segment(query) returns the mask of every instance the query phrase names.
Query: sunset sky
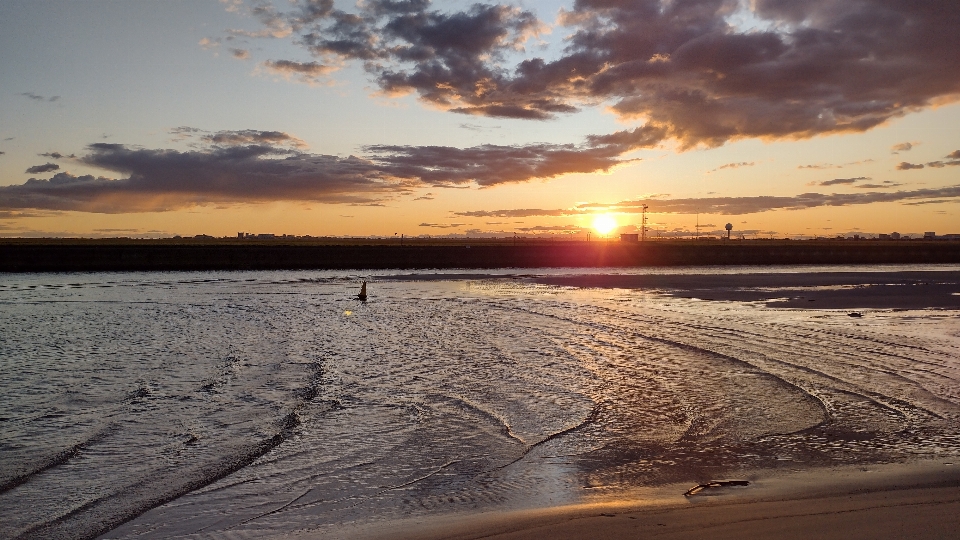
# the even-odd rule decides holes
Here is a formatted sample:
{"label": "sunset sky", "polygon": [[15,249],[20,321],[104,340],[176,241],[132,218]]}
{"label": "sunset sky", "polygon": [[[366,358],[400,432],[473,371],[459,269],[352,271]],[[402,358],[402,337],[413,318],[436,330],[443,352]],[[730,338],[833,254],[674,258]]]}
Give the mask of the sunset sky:
{"label": "sunset sky", "polygon": [[0,11],[0,236],[108,236],[236,235],[237,231],[323,236],[598,234],[591,229],[597,215],[610,215],[623,233],[636,230],[641,205],[648,204],[651,236],[693,233],[718,233],[727,222],[747,237],[960,232],[960,2],[953,0],[602,0],[487,3],[415,0],[36,1],[3,0]]}

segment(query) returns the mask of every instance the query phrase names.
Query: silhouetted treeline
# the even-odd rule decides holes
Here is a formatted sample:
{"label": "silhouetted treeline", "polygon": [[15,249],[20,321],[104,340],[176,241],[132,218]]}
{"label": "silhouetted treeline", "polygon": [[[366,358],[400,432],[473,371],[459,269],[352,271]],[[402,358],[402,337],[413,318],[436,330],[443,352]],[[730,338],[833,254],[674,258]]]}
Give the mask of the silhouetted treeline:
{"label": "silhouetted treeline", "polygon": [[960,242],[794,241],[686,241],[638,243],[592,242],[466,243],[400,244],[331,245],[304,243],[282,243],[128,241],[95,240],[29,241],[8,240],[0,242],[0,272],[108,271],[195,270],[352,269],[504,268],[729,265],[931,263],[960,263]]}

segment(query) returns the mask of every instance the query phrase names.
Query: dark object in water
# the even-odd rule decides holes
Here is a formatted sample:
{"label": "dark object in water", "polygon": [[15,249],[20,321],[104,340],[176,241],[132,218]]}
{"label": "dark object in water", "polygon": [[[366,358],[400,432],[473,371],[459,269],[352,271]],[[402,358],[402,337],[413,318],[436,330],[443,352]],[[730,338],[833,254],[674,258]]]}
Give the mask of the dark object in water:
{"label": "dark object in water", "polygon": [[847,314],[850,317],[854,317],[858,318],[863,316],[862,315],[860,312],[851,312]]}
{"label": "dark object in water", "polygon": [[689,497],[697,494],[706,489],[729,486],[745,486],[749,485],[749,481],[743,480],[731,480],[729,481],[713,481],[695,486],[684,493],[684,496]]}
{"label": "dark object in water", "polygon": [[357,299],[365,302],[367,299],[366,285],[366,281],[362,281],[361,284],[361,288],[360,292],[357,296]]}

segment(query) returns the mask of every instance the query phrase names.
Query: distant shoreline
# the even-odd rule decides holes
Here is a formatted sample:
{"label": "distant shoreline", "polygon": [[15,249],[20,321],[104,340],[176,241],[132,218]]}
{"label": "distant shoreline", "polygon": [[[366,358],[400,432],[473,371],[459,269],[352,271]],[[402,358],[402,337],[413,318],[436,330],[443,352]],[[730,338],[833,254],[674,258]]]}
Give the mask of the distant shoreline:
{"label": "distant shoreline", "polygon": [[960,241],[855,241],[719,240],[650,241],[643,243],[608,241],[573,241],[457,239],[447,240],[406,239],[401,246],[398,240],[334,239],[254,241],[228,239],[172,239],[150,240],[106,239],[0,239],[0,271],[7,272],[252,270],[315,269],[471,269],[572,267],[585,268],[662,266],[852,264],[919,264],[960,263]]}

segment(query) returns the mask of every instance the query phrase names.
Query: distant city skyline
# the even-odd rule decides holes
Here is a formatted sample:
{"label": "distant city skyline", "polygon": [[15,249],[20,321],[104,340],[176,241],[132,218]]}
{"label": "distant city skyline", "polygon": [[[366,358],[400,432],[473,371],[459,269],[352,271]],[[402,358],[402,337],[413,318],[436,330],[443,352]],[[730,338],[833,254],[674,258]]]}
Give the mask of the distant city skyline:
{"label": "distant city skyline", "polygon": [[503,2],[212,0],[204,2],[3,2],[0,7],[0,236],[236,236],[238,230],[317,236],[571,235],[637,233],[645,204],[652,236],[696,233],[723,235],[728,221],[736,234],[764,237],[960,233],[960,3],[944,0],[918,3],[826,0],[577,1]]}

